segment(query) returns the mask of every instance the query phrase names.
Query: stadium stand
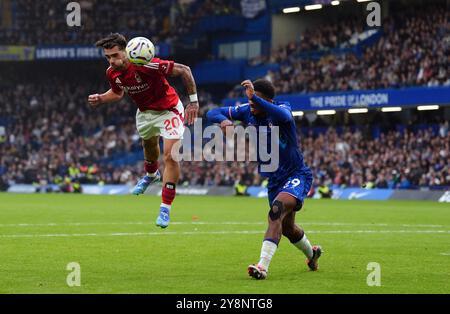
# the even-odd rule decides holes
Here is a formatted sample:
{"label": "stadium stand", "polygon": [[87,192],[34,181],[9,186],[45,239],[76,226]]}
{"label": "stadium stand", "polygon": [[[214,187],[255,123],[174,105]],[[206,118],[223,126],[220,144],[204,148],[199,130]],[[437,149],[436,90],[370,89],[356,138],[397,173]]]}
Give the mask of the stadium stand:
{"label": "stadium stand", "polygon": [[[140,143],[134,128],[134,105],[126,101],[105,107],[98,111],[92,112],[85,103],[85,97],[94,87],[105,88],[100,81],[96,86],[89,82],[62,80],[57,77],[48,77],[44,82],[31,84],[18,84],[0,94],[0,118],[4,129],[0,147],[0,173],[3,182],[10,184],[16,183],[57,182],[66,176],[71,176],[69,168],[74,167],[79,170],[72,173],[73,178],[83,182],[124,183],[135,181],[142,171]],[[300,144],[305,153],[306,162],[313,168],[317,185],[324,182],[340,186],[359,186],[371,181],[376,187],[403,188],[414,188],[428,186],[450,186],[449,158],[450,152],[450,135],[447,121],[435,121],[420,128],[415,125],[407,127],[399,125],[399,130],[384,130],[374,137],[371,132],[329,129],[299,124]],[[210,163],[202,162],[182,162],[181,185],[234,185],[237,181],[249,185],[260,185],[262,181],[257,174],[256,165],[249,163],[227,162]],[[202,103],[208,103],[209,94],[201,93]],[[91,175],[86,172],[89,167],[95,167],[96,171]]]}
{"label": "stadium stand", "polygon": [[[396,88],[414,86],[437,86],[441,85],[450,86],[450,77],[449,73],[450,63],[450,28],[449,24],[450,12],[443,6],[431,6],[424,8],[412,8],[407,12],[395,13],[383,22],[382,35],[379,41],[365,48],[361,56],[351,53],[330,53],[332,48],[343,48],[351,46],[350,39],[362,32],[361,23],[354,23],[355,19],[341,21],[331,26],[325,26],[303,33],[297,42],[292,42],[273,51],[270,56],[249,61],[255,64],[274,63],[280,64],[280,71],[268,71],[266,78],[274,82],[280,94],[332,91],[342,91],[366,89]],[[232,90],[227,96],[231,98],[240,96],[238,90]],[[311,54],[322,52],[321,58],[310,58],[307,53]]]}
{"label": "stadium stand", "polygon": [[[190,32],[200,18],[210,15],[223,15],[234,14],[239,11],[235,1],[227,0],[228,1],[209,0],[201,2],[197,1],[179,1],[175,0],[163,1],[132,0],[128,1],[115,0],[111,1],[94,0],[90,1],[79,1],[81,8],[83,24],[80,29],[67,30],[65,16],[56,12],[66,12],[67,3],[55,0],[40,2],[29,0],[13,0],[12,13],[11,13],[13,21],[11,27],[3,27],[0,33],[0,43],[18,45],[55,44],[91,44],[106,34],[112,32],[110,25],[116,25],[116,30],[128,37],[141,36],[149,36],[155,42],[171,42]],[[45,25],[41,20],[45,16]]]}
{"label": "stadium stand", "polygon": [[[45,182],[63,185],[67,179],[83,183],[134,183],[142,173],[142,153],[134,125],[135,107],[128,100],[93,111],[87,107],[86,98],[89,93],[107,88],[103,75],[105,65],[101,63],[53,64],[38,62],[32,66],[11,64],[3,67],[1,74],[0,113],[0,190],[12,184]],[[392,16],[383,23],[382,35],[378,41],[365,48],[361,56],[350,53],[338,54],[332,53],[333,49],[351,47],[351,38],[362,30],[354,20],[346,20],[333,27],[326,25],[304,33],[299,40],[273,51],[271,55],[252,60],[253,64],[268,63],[280,63],[280,71],[270,71],[266,77],[274,82],[279,93],[296,93],[418,86],[450,85],[450,52],[449,11],[437,6],[429,6],[426,10],[414,9],[410,12]],[[353,187],[361,186],[398,189],[415,188],[444,188],[450,186],[450,136],[448,122],[437,114],[421,124],[396,123],[389,129],[373,125],[369,128],[358,125],[325,127],[316,123],[309,123],[304,119],[299,122],[300,145],[305,153],[306,163],[312,167],[316,185],[329,185]],[[0,31],[0,43],[5,44],[90,44],[106,33],[122,11],[122,7],[143,7],[144,0],[118,1],[80,1],[87,12],[84,32],[58,31],[63,20],[52,11],[62,2],[55,1],[39,2],[27,0],[17,0],[14,15],[15,26]],[[181,6],[177,1],[154,1],[154,10],[144,10],[118,19],[117,30],[130,35],[145,32],[156,34],[153,38],[159,41],[176,41],[179,35],[189,31],[200,17],[212,14],[237,14],[238,10],[232,0],[227,2],[211,0],[201,7],[196,0]],[[180,185],[231,186],[237,183],[248,185],[264,185],[264,181],[258,176],[256,165],[249,162],[211,162],[182,162]],[[200,114],[219,103],[206,88],[199,91],[202,108]],[[320,58],[304,58],[304,53],[321,52]],[[234,98],[242,95],[242,90],[235,89],[227,95]],[[45,28],[39,28],[42,16],[46,16]],[[26,79],[31,72],[34,77],[33,83]],[[21,32],[14,31],[20,25]],[[57,70],[65,67],[64,73]]]}

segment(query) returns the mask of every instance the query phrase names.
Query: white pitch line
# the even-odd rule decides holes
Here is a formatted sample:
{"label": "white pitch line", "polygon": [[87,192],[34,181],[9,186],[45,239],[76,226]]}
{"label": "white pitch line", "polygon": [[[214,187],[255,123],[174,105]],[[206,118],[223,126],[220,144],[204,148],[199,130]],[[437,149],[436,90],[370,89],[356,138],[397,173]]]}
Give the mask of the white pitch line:
{"label": "white pitch line", "polygon": [[[0,227],[46,227],[69,226],[80,226],[103,225],[148,225],[153,223],[148,221],[146,222],[89,222],[55,223],[35,223],[37,224],[29,223],[5,224],[0,224]],[[379,223],[375,224],[369,223],[348,223],[336,222],[332,223],[322,222],[303,222],[297,222],[301,225],[328,226],[360,226],[383,227],[392,226],[413,227],[436,228],[442,228],[447,226],[442,225],[410,224],[391,224]],[[241,222],[235,221],[213,222],[198,222],[194,221],[192,222],[171,222],[172,225],[266,225],[266,222]]]}
{"label": "white pitch line", "polygon": [[425,227],[429,228],[427,227],[436,228],[441,228],[445,226],[441,225],[434,225],[418,224],[404,224],[400,226],[407,227]]}
{"label": "white pitch line", "polygon": [[108,233],[102,234],[92,233],[78,234],[80,233],[70,234],[36,234],[0,235],[0,238],[22,238],[45,237],[75,237],[98,236],[107,236],[105,237],[114,236],[148,236],[181,235],[191,235],[214,234],[259,234],[265,231],[210,231],[206,232],[196,231],[178,232],[170,231],[162,231],[160,232],[146,232],[124,233]]}
{"label": "white pitch line", "polygon": [[[154,223],[150,221],[145,222],[84,222],[62,223],[39,223],[35,224],[31,223],[6,224],[0,224],[0,227],[38,227],[45,226],[43,227],[49,226],[51,227],[56,226],[79,226],[102,225],[148,225]],[[172,225],[263,225],[267,222],[236,222],[230,221],[228,222],[171,222]]]}
{"label": "white pitch line", "polygon": [[330,233],[334,234],[338,233],[343,234],[361,234],[365,233],[372,234],[378,234],[382,233],[386,234],[397,233],[415,233],[420,234],[425,233],[429,234],[431,233],[442,234],[446,234],[446,233],[450,234],[450,230],[323,230],[319,231],[307,231],[307,233]]}
{"label": "white pitch line", "polygon": [[[265,232],[264,230],[251,230],[231,231],[228,230],[224,231],[188,231],[180,232],[172,231],[150,232],[120,233],[84,233],[62,234],[6,234],[0,235],[0,238],[20,238],[55,237],[90,237],[97,236],[101,237],[128,236],[150,236],[173,235],[203,235],[226,234],[261,234]],[[400,233],[407,234],[450,234],[450,230],[352,230],[318,230],[316,231],[312,230],[307,233],[326,234],[381,234],[379,233],[387,234]]]}
{"label": "white pitch line", "polygon": [[440,255],[449,256],[450,256],[450,252],[448,253],[440,253]]}

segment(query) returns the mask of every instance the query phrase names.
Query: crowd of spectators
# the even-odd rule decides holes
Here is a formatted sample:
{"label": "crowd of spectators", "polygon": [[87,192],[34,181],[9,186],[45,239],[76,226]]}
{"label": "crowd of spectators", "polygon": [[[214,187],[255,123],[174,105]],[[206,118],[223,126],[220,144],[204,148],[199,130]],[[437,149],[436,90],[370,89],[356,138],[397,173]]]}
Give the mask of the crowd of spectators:
{"label": "crowd of spectators", "polygon": [[[12,4],[9,12],[12,21],[10,26],[0,29],[0,44],[21,45],[56,44],[91,44],[108,34],[112,32],[120,32],[128,37],[139,36],[147,36],[155,42],[162,42],[171,43],[189,32],[201,17],[212,15],[240,14],[236,1],[202,0],[169,0],[165,1],[151,0],[84,0],[78,1],[81,9],[81,26],[71,27],[67,25],[66,17],[71,12],[66,10],[67,2],[55,0],[45,1],[23,0],[11,0]],[[113,24],[114,29],[110,29]]]}
{"label": "crowd of spectators", "polygon": [[[359,23],[354,23],[352,19],[343,21],[336,24],[334,30],[340,30],[333,33],[333,29],[326,25],[317,29],[303,33],[298,41],[290,43],[272,51],[271,55],[266,57],[259,57],[250,61],[251,64],[276,63],[280,65],[279,71],[269,71],[265,77],[274,83],[279,93],[307,93],[327,91],[346,91],[351,90],[393,88],[416,86],[429,86],[450,85],[450,11],[444,7],[434,6],[395,13],[383,21],[381,29],[382,35],[377,42],[364,48],[360,56],[352,52],[340,53],[331,53],[326,51],[335,48],[350,48],[349,39],[356,36],[362,31]],[[322,51],[320,59],[305,57],[304,52]],[[239,95],[239,91],[235,88],[228,95],[231,99]]]}
{"label": "crowd of spectators", "polygon": [[[106,89],[101,64],[91,72],[80,63],[77,72],[72,69],[65,70],[72,76],[67,78],[57,67],[24,65],[27,69],[22,77],[16,77],[16,68],[2,69],[0,84],[0,189],[15,183],[54,183],[63,185],[72,179],[79,183],[120,184],[134,184],[142,174],[141,144],[134,127],[135,106],[127,99],[94,111],[89,108],[86,101],[87,95]],[[337,26],[338,33],[327,25],[303,34],[300,41],[275,50],[267,61],[280,63],[280,72],[269,72],[267,76],[276,86],[279,93],[327,91],[425,85],[450,85],[449,65],[450,57],[449,12],[435,7],[429,9],[391,17],[383,23],[383,37],[374,45],[366,48],[360,57],[353,54],[327,54],[318,60],[299,58],[300,54],[313,50],[323,51],[346,46],[362,30],[350,19]],[[300,144],[305,154],[305,161],[313,170],[316,184],[325,185],[406,188],[450,186],[450,136],[447,123],[441,123],[439,133],[428,130],[386,131],[375,137],[359,132],[338,132],[331,127],[326,133],[315,135],[299,133]],[[84,23],[81,31],[58,31],[65,22],[55,11],[62,2],[17,0],[19,11],[17,18],[25,32],[0,32],[0,42],[19,44],[54,43],[91,43],[103,35],[113,20],[121,30],[145,31],[172,39],[175,32],[189,29],[192,21],[206,15],[234,13],[236,9],[229,0],[226,7],[221,0],[205,0],[200,7],[197,1],[154,1],[150,3],[142,0],[82,1]],[[264,185],[266,181],[257,174],[256,164],[252,162],[232,162],[182,161],[180,185],[231,186],[237,183],[248,185]],[[215,104],[210,93],[200,90],[201,116]],[[138,156],[133,162],[114,164],[117,159],[134,154]],[[136,14],[117,16],[118,12],[130,12],[130,8],[136,8]],[[159,10],[141,10],[150,4]],[[33,80],[26,79],[33,72]],[[159,11],[163,13],[147,17]]]}
{"label": "crowd of spectators", "polygon": [[[84,183],[110,183],[115,184],[133,182],[142,174],[142,160],[133,166],[113,166],[108,162],[131,153],[138,153],[142,151],[140,140],[135,129],[135,105],[126,97],[118,103],[104,106],[94,111],[87,105],[87,95],[99,91],[105,91],[108,87],[104,81],[93,79],[89,81],[84,80],[83,72],[88,72],[88,67],[79,67],[77,75],[64,79],[47,68],[48,74],[42,73],[35,78],[34,83],[25,83],[23,76],[17,77],[5,75],[3,82],[13,83],[1,86],[0,101],[0,185],[19,183],[54,183],[63,182],[67,178]],[[204,114],[206,110],[212,106],[212,96],[208,93],[199,89],[199,99],[203,105],[199,114]],[[99,64],[96,68],[101,78],[104,68]],[[180,91],[183,102],[187,104],[186,93]]]}
{"label": "crowd of spectators", "polygon": [[[0,185],[4,186],[16,183],[64,183],[66,179],[82,183],[119,184],[134,184],[143,172],[141,144],[134,125],[135,107],[127,98],[116,104],[105,106],[95,111],[89,108],[85,97],[94,91],[105,90],[105,82],[85,82],[74,80],[62,81],[57,77],[35,83],[18,83],[2,90],[0,96]],[[314,135],[308,133],[302,134],[299,127],[299,144],[304,152],[306,162],[313,170],[316,184],[347,186],[360,186],[367,184],[374,187],[403,188],[450,186],[449,158],[450,154],[450,135],[447,122],[441,125],[438,133],[426,130],[385,131],[377,138],[358,132],[338,132],[331,127],[326,133]],[[259,176],[255,162],[234,162],[182,161],[180,185],[231,186],[237,183],[248,185],[264,185],[264,179]],[[200,91],[200,100],[203,106],[199,116],[203,116],[206,110],[214,105],[208,92]],[[137,159],[128,164],[113,165],[114,160],[129,154],[138,154]]]}
{"label": "crowd of spectators", "polygon": [[[86,103],[86,96],[93,87],[87,84],[62,84],[56,79],[44,83],[18,84],[15,88],[3,90],[0,96],[0,118],[3,123],[3,135],[0,139],[0,174],[5,182],[18,183],[54,182],[57,176],[64,178],[69,172],[70,167],[92,166],[96,168],[98,162],[114,154],[132,151],[137,144],[131,111],[126,100],[114,106],[106,107],[96,112],[91,112]],[[96,172],[93,180],[119,183],[118,177],[122,175],[116,172],[102,171]],[[73,179],[82,179],[81,175]]]}
{"label": "crowd of spectators", "polygon": [[430,129],[421,130],[414,132],[410,130],[384,132],[376,139],[367,138],[360,132],[352,132],[348,131],[338,135],[334,129],[330,128],[325,134],[321,134],[316,137],[302,137],[301,145],[305,153],[305,161],[313,170],[316,184],[355,187],[398,188],[403,189],[423,187],[450,186],[450,136],[448,121],[441,124],[437,135]]}
{"label": "crowd of spectators", "polygon": [[[375,138],[360,131],[348,129],[338,133],[336,129],[331,127],[325,132],[320,132],[314,136],[311,128],[303,135],[298,127],[299,144],[304,154],[306,164],[312,168],[315,186],[324,186],[382,188],[399,189],[422,188],[426,187],[441,188],[450,186],[450,135],[448,121],[440,123],[438,131],[428,128],[417,130],[412,126],[403,130],[387,130]],[[181,182],[197,185],[232,185],[236,183],[247,185],[264,185],[266,180],[258,175],[256,164],[252,162],[217,162],[213,163],[202,161],[203,162],[183,163]]]}

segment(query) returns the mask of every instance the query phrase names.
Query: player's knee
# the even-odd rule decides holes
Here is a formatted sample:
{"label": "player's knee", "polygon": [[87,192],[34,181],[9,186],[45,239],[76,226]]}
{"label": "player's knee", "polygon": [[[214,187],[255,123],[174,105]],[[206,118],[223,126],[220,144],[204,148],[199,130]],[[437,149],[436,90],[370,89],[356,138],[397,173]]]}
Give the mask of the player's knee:
{"label": "player's knee", "polygon": [[269,214],[270,221],[276,221],[280,220],[281,216],[284,211],[284,206],[283,202],[279,201],[280,200],[275,200],[272,204]]}
{"label": "player's knee", "polygon": [[177,163],[174,159],[172,155],[171,151],[165,151],[164,154],[164,162],[167,164],[172,164]]}

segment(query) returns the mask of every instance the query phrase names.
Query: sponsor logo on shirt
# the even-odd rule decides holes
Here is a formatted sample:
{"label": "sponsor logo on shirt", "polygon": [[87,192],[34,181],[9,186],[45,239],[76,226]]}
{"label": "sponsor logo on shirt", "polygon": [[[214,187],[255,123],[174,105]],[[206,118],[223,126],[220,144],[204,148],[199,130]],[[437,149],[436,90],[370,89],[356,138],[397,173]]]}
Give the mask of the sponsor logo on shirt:
{"label": "sponsor logo on shirt", "polygon": [[147,90],[150,88],[149,84],[145,83],[144,84],[128,86],[123,88],[125,92],[132,95],[133,94],[135,94],[146,91]]}

